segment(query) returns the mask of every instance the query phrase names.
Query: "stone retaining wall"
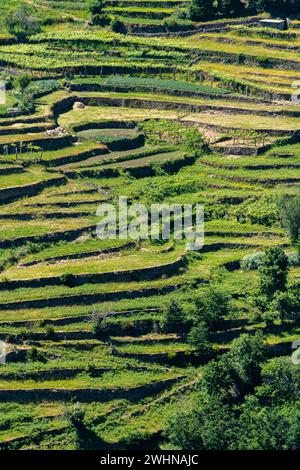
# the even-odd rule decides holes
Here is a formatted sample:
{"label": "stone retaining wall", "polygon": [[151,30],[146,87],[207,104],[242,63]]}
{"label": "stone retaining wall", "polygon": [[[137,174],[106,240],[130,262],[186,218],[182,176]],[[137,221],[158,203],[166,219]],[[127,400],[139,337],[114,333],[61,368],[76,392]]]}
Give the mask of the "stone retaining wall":
{"label": "stone retaining wall", "polygon": [[147,288],[135,290],[126,290],[103,293],[89,294],[78,294],[58,297],[19,301],[0,304],[0,310],[4,310],[8,311],[12,310],[29,309],[43,308],[59,306],[76,305],[82,305],[86,306],[101,302],[105,302],[129,299],[134,299],[159,295],[164,295],[174,291],[182,286],[178,284],[176,285],[166,286],[159,288]]}
{"label": "stone retaining wall", "polygon": [[108,401],[125,399],[135,402],[143,399],[150,395],[156,394],[173,385],[183,376],[164,380],[139,386],[133,388],[105,389],[88,388],[84,389],[61,389],[55,388],[51,389],[47,388],[35,389],[34,388],[25,390],[19,389],[4,389],[0,390],[0,402],[9,402],[13,401],[23,403],[47,400],[52,401],[64,401],[77,400],[84,403],[95,401],[100,401],[104,402]]}
{"label": "stone retaining wall", "polygon": [[87,226],[77,229],[68,230],[59,232],[48,233],[41,235],[30,236],[4,240],[0,240],[0,249],[13,248],[18,247],[30,242],[33,243],[52,243],[57,242],[62,240],[67,241],[72,241],[80,236],[85,233],[89,233],[95,231],[96,227],[95,224],[91,226]]}
{"label": "stone retaining wall", "polygon": [[[48,187],[62,184],[66,182],[66,178],[62,175],[61,177],[51,178],[47,180],[41,181],[27,185],[21,186],[12,187],[0,189],[0,204],[6,203],[24,197],[33,196],[40,192],[44,189]],[[0,248],[6,247],[6,243],[11,246],[14,246],[14,240],[0,240]]]}
{"label": "stone retaining wall", "polygon": [[[130,282],[146,280],[151,280],[159,278],[164,275],[169,277],[179,272],[179,270],[185,267],[185,257],[181,257],[172,263],[133,270],[108,272],[93,274],[80,274],[74,276],[74,282],[76,286],[87,284],[109,283],[118,282]],[[14,280],[0,283],[0,290],[24,288],[39,288],[49,286],[56,286],[63,285],[61,277],[57,276],[52,277],[38,278],[34,279]]]}

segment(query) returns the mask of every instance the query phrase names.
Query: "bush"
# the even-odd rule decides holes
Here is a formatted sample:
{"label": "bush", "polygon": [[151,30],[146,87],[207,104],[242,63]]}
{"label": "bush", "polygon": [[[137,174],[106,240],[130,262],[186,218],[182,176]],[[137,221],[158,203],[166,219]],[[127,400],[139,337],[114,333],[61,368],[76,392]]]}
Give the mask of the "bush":
{"label": "bush", "polygon": [[286,289],[288,270],[288,259],[286,255],[282,249],[278,247],[266,250],[262,265],[260,268],[260,287],[261,293],[265,295],[269,298],[272,298],[277,291],[283,291]]}
{"label": "bush", "polygon": [[211,346],[208,340],[208,327],[204,322],[200,322],[197,326],[193,327],[187,337],[188,344],[195,348],[203,360],[210,359],[212,356],[213,351]]}
{"label": "bush", "polygon": [[295,196],[284,196],[280,199],[278,204],[282,223],[284,227],[288,230],[290,236],[293,242],[297,242],[299,237],[300,223],[300,195]]}
{"label": "bush", "polygon": [[76,283],[76,278],[73,274],[67,273],[65,274],[63,274],[60,279],[62,284],[66,286],[71,288],[75,287]]}
{"label": "bush", "polygon": [[175,300],[171,300],[168,304],[163,311],[163,319],[160,325],[163,331],[181,332],[185,330],[187,326],[187,319],[183,307],[179,301]]}
{"label": "bush", "polygon": [[214,17],[215,13],[214,2],[213,0],[192,0],[190,7],[190,17],[192,21],[205,21],[210,20]]}
{"label": "bush", "polygon": [[46,354],[41,351],[40,351],[35,347],[32,348],[26,352],[26,361],[31,362],[39,362],[46,363],[47,361]]}
{"label": "bush", "polygon": [[16,9],[9,12],[5,19],[5,24],[8,32],[14,36],[19,40],[25,40],[30,36],[39,33],[41,29],[40,24],[37,18],[33,15],[33,11],[31,7],[25,4],[23,4]]}
{"label": "bush", "polygon": [[48,339],[53,338],[55,334],[55,331],[53,326],[51,325],[46,325],[45,328],[45,334]]}
{"label": "bush", "polygon": [[201,321],[205,322],[208,327],[212,328],[229,313],[229,302],[230,298],[227,293],[218,288],[214,287],[209,287],[201,290],[196,296],[194,300],[196,308],[195,312],[194,321],[196,325]]}
{"label": "bush", "polygon": [[163,25],[168,32],[179,31],[192,30],[194,26],[193,27],[193,22],[175,17],[170,16],[170,17],[165,18],[163,21]]}
{"label": "bush", "polygon": [[125,34],[127,33],[127,30],[125,25],[119,18],[115,17],[114,16],[111,20],[110,25],[111,30],[116,33]]}
{"label": "bush", "polygon": [[264,256],[264,252],[259,252],[249,255],[247,255],[241,262],[241,266],[242,270],[247,271],[253,270],[257,269],[263,265]]}
{"label": "bush", "polygon": [[[260,268],[263,264],[264,260],[264,252],[259,252],[245,256],[241,262],[241,268],[245,271],[255,270]],[[295,267],[299,266],[300,262],[300,258],[298,253],[294,253],[290,254],[287,254],[288,261],[288,265],[291,267]]]}
{"label": "bush", "polygon": [[85,409],[80,403],[76,403],[70,406],[69,406],[65,412],[65,417],[76,430],[81,430],[84,426],[85,413]]}

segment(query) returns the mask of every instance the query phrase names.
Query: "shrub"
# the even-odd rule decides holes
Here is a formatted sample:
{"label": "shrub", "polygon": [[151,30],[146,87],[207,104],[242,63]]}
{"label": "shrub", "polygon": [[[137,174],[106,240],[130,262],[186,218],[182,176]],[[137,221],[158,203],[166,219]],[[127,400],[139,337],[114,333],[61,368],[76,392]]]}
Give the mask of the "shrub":
{"label": "shrub", "polygon": [[203,322],[199,322],[199,324],[192,328],[190,332],[187,337],[188,344],[194,347],[203,360],[205,360],[212,357],[212,347],[209,343],[208,338],[208,329],[207,325]]}
{"label": "shrub", "polygon": [[45,328],[45,334],[48,339],[53,338],[55,334],[55,331],[53,326],[51,325],[46,325]]}
{"label": "shrub", "polygon": [[293,197],[289,196],[285,196],[281,197],[278,204],[280,213],[281,220],[283,225],[288,231],[291,238],[294,243],[298,240],[300,227],[300,195],[298,195]]}
{"label": "shrub", "polygon": [[168,32],[177,31],[192,30],[193,28],[193,23],[190,21],[171,16],[166,18],[163,21],[163,25]]}
{"label": "shrub", "polygon": [[192,21],[205,21],[209,20],[213,18],[215,13],[214,2],[213,0],[192,0],[190,7],[190,17]]}
{"label": "shrub", "polygon": [[86,369],[86,373],[92,377],[96,377],[97,375],[97,369],[95,364],[93,363],[91,363],[87,365]]}
{"label": "shrub", "polygon": [[208,327],[212,328],[229,313],[229,302],[230,298],[227,293],[220,289],[215,287],[209,287],[203,289],[196,295],[194,300],[195,304],[194,324],[198,324],[199,320],[205,322]]}
{"label": "shrub", "polygon": [[277,291],[283,291],[286,289],[288,270],[288,259],[286,255],[282,249],[278,247],[266,250],[262,265],[259,272],[260,274],[260,288],[261,292],[269,298],[272,298]]}
{"label": "shrub", "polygon": [[127,30],[125,25],[119,18],[115,17],[114,16],[111,20],[110,25],[111,30],[116,33],[125,34],[127,33]]}
{"label": "shrub", "polygon": [[62,284],[70,288],[75,287],[76,283],[76,278],[73,274],[69,273],[66,273],[62,275],[60,279]]}
{"label": "shrub", "polygon": [[76,430],[81,430],[84,426],[85,412],[85,408],[79,403],[75,403],[68,407],[65,412],[65,417]]}
{"label": "shrub", "polygon": [[23,40],[27,38],[32,35],[39,33],[41,29],[38,19],[34,16],[33,11],[31,7],[25,4],[23,4],[16,9],[9,12],[5,19],[5,24],[8,32],[14,36],[19,40]]}
{"label": "shrub", "polygon": [[182,304],[176,300],[171,300],[164,310],[162,315],[163,319],[160,324],[163,331],[181,332],[186,329],[187,324],[187,320]]}
{"label": "shrub", "polygon": [[259,252],[245,256],[241,262],[241,268],[245,271],[253,270],[257,269],[263,265],[264,256],[264,252]]}
{"label": "shrub", "polygon": [[42,353],[44,352],[38,350],[36,347],[32,347],[31,349],[26,352],[26,361],[29,362],[40,362],[44,363],[48,361],[47,360],[45,353]]}
{"label": "shrub", "polygon": [[[253,270],[258,269],[263,265],[264,259],[264,252],[256,252],[256,253],[248,255],[241,260],[241,268],[245,271]],[[294,267],[299,266],[300,262],[300,258],[298,253],[287,254],[288,260],[288,264],[290,267]]]}

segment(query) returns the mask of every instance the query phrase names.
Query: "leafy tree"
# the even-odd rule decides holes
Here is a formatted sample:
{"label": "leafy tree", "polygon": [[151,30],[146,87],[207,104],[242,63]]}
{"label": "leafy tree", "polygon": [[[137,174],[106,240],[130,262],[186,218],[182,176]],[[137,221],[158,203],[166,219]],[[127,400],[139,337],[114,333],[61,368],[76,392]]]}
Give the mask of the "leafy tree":
{"label": "leafy tree", "polygon": [[272,360],[263,365],[261,375],[261,380],[262,384],[257,388],[257,394],[261,401],[270,404],[274,403],[281,404],[287,401],[291,401],[292,402],[296,400],[299,393],[300,377],[300,368],[294,365],[290,359],[290,358],[281,357]]}
{"label": "leafy tree", "polygon": [[184,129],[183,136],[183,144],[190,149],[195,150],[200,150],[204,147],[205,143],[203,134],[196,128],[194,127],[191,127]]}
{"label": "leafy tree", "polygon": [[223,355],[220,359],[214,361],[210,361],[206,366],[204,370],[203,377],[201,383],[202,390],[211,395],[217,395],[225,401],[229,398],[233,391],[235,386],[235,381],[234,372],[228,359],[227,355]]}
{"label": "leafy tree", "polygon": [[190,19],[193,21],[205,21],[210,20],[214,17],[215,13],[214,1],[212,0],[193,0],[191,1],[190,10]]}
{"label": "leafy tree", "polygon": [[251,396],[246,399],[237,423],[238,432],[235,437],[233,445],[233,449],[246,450],[290,450],[299,448],[300,436],[299,417],[300,419],[300,401],[296,402],[295,405],[277,406],[262,406],[256,396]]}
{"label": "leafy tree", "polygon": [[263,261],[263,263],[259,270],[260,278],[260,289],[262,294],[266,295],[269,299],[273,298],[275,293],[278,291],[285,291],[287,282],[288,268],[289,263],[288,258],[282,249],[278,247],[274,247],[276,248],[271,248],[266,251]]}
{"label": "leafy tree", "polygon": [[213,327],[228,314],[229,310],[229,296],[225,292],[218,288],[209,286],[211,287],[202,289],[199,294],[195,297],[196,313],[195,323],[197,324],[199,320],[203,321],[207,324],[209,328]]}
{"label": "leafy tree", "polygon": [[189,410],[179,411],[170,417],[167,424],[166,434],[170,442],[177,448],[187,450],[203,450],[203,445],[201,433],[201,428],[199,425],[199,414],[193,409]]}
{"label": "leafy tree", "polygon": [[111,19],[110,26],[111,30],[116,33],[125,34],[127,33],[127,30],[125,25],[118,17],[114,17]]}
{"label": "leafy tree", "polygon": [[38,18],[34,14],[32,8],[28,5],[22,4],[17,8],[10,11],[7,15],[5,19],[5,24],[8,32],[14,36],[19,40],[25,40],[30,36],[37,33],[41,30],[40,24]]}
{"label": "leafy tree", "polygon": [[218,0],[218,11],[223,17],[237,16],[241,15],[244,11],[244,6],[241,1],[242,0]]}
{"label": "leafy tree", "polygon": [[104,0],[92,0],[89,5],[89,11],[92,17],[93,17],[96,15],[102,14],[105,4]]}
{"label": "leafy tree", "polygon": [[264,349],[265,347],[262,333],[257,333],[253,336],[251,336],[246,334],[241,336],[233,341],[231,346],[231,350],[228,355],[228,358],[232,367],[243,382],[253,384],[258,380],[260,369],[260,364],[264,357]]}
{"label": "leafy tree", "polygon": [[30,85],[31,81],[31,77],[27,74],[23,74],[18,76],[17,77],[13,83],[15,89],[16,89],[23,95],[28,86]]}
{"label": "leafy tree", "polygon": [[110,22],[110,17],[103,12],[103,10],[105,6],[105,1],[103,0],[92,0],[89,5],[89,9],[91,20],[92,25],[104,26],[108,25]]}
{"label": "leafy tree", "polygon": [[188,322],[184,309],[182,305],[179,301],[172,299],[164,309],[163,312],[163,318],[161,322],[161,327],[164,331],[181,332],[185,330]]}
{"label": "leafy tree", "polygon": [[204,398],[200,395],[192,410],[178,412],[169,420],[166,432],[172,444],[184,450],[219,450],[228,449],[235,434],[235,428],[234,415],[229,406],[224,404],[218,396],[209,396]]}
{"label": "leafy tree", "polygon": [[212,347],[208,341],[209,333],[207,325],[203,322],[200,322],[198,325],[193,327],[188,335],[187,340],[190,345],[196,348],[197,351],[201,358],[206,359],[211,358],[213,352]]}
{"label": "leafy tree", "polygon": [[276,313],[278,317],[282,322],[287,315],[292,316],[296,318],[299,313],[300,309],[300,297],[298,292],[294,292],[291,288],[289,291],[282,292],[280,291],[276,292],[272,301],[270,305],[270,309]]}
{"label": "leafy tree", "polygon": [[299,5],[299,0],[260,0],[260,2],[264,10],[270,12],[273,16],[280,15],[286,16],[289,13],[295,12],[298,13],[300,4]]}
{"label": "leafy tree", "polygon": [[297,241],[299,237],[300,223],[300,194],[293,197],[287,196],[283,196],[279,201],[279,206],[280,214],[283,226],[287,229],[293,242]]}

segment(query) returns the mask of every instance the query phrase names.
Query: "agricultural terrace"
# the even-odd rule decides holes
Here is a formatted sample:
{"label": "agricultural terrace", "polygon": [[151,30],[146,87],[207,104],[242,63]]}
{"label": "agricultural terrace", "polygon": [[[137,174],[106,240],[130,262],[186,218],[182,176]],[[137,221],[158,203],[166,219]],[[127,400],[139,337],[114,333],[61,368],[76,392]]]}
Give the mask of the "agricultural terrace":
{"label": "agricultural terrace", "polygon": [[[127,29],[125,35],[105,25],[91,24],[87,1],[36,0],[28,2],[35,10],[42,27],[25,40],[12,36],[1,22],[0,61],[2,78],[7,84],[6,103],[0,105],[0,340],[6,344],[7,362],[0,366],[0,449],[131,449],[137,446],[148,449],[182,448],[179,440],[169,430],[182,407],[190,408],[208,382],[207,368],[237,354],[246,341],[264,345],[255,368],[235,371],[236,384],[224,388],[237,391],[235,396],[221,395],[240,414],[247,394],[253,395],[257,408],[268,406],[271,395],[275,406],[283,405],[269,379],[279,367],[291,367],[291,377],[300,377],[288,362],[293,341],[299,339],[299,298],[300,266],[298,249],[299,223],[300,143],[300,107],[295,97],[295,84],[300,81],[300,29],[294,20],[288,33],[261,28],[253,16],[206,23],[184,19],[180,29],[190,34],[170,34],[170,17],[187,7],[187,0],[107,0],[103,15],[114,15]],[[117,202],[120,196],[126,196],[131,203],[205,204],[205,244],[200,252],[188,252],[185,240],[175,240],[174,229],[170,240],[100,240],[96,234],[98,205]],[[269,291],[261,279],[267,252],[289,261],[283,284]],[[222,444],[223,448],[258,448],[251,442]],[[294,410],[294,395],[287,396],[284,410]],[[78,415],[84,430],[75,426]]]}

